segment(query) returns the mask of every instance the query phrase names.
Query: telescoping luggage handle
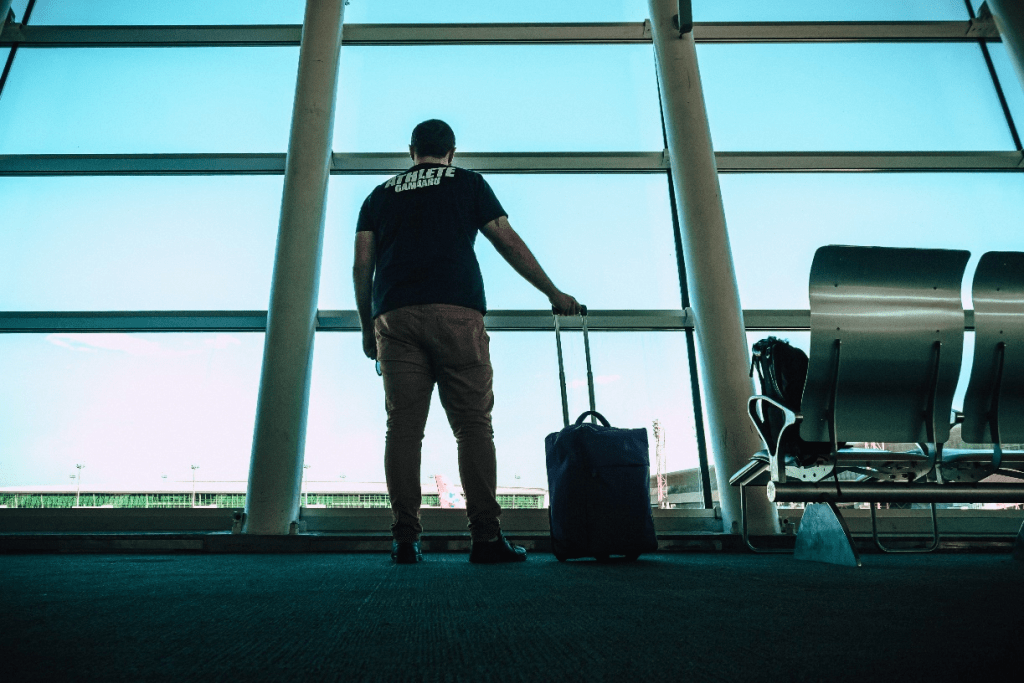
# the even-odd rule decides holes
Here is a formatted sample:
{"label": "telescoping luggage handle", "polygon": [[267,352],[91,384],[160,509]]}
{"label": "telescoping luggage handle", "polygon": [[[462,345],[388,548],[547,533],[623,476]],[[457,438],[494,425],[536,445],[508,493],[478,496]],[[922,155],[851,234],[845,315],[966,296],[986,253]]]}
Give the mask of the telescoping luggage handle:
{"label": "telescoping luggage handle", "polygon": [[[567,392],[562,347],[560,335],[560,324],[558,312],[553,306],[552,310],[556,335],[556,341],[559,369],[559,374],[561,393],[563,418],[564,426],[569,427],[569,418]],[[587,315],[587,306],[581,306],[582,326],[586,360],[590,410],[591,414],[591,422],[596,424],[595,413],[596,415],[594,384],[591,366],[591,357],[589,343]]]}

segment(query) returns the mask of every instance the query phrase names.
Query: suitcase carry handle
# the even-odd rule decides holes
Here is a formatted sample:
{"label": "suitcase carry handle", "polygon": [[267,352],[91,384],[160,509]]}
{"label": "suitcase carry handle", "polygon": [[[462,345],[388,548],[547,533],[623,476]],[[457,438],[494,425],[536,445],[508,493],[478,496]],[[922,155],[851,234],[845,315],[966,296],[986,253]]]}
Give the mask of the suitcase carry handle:
{"label": "suitcase carry handle", "polygon": [[593,423],[594,417],[598,420],[606,427],[611,427],[611,425],[603,415],[595,411],[587,411],[582,413],[575,423],[577,426],[581,425],[584,420],[587,416],[591,416]]}
{"label": "suitcase carry handle", "polygon": [[[582,325],[586,360],[590,410],[583,415],[591,414],[591,422],[596,424],[596,414],[594,384],[591,363],[587,318],[587,306],[581,306]],[[556,338],[556,343],[559,367],[559,376],[562,402],[563,422],[565,427],[569,427],[569,419],[567,393],[560,330],[559,316],[554,308],[552,308]],[[607,421],[602,418],[607,427]]]}

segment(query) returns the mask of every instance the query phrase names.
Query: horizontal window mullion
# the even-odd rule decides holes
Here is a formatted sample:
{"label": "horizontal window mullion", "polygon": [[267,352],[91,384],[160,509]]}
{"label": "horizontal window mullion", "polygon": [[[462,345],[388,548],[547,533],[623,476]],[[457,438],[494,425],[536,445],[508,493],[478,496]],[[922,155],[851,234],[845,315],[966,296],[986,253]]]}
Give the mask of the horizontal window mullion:
{"label": "horizontal window mullion", "polygon": [[[901,172],[959,172],[1024,170],[1024,155],[1021,151],[891,152],[715,152],[719,173]],[[14,154],[0,155],[0,176],[113,176],[156,175],[280,175],[284,173],[285,153],[196,153],[192,154],[114,154],[104,155]],[[459,166],[485,173],[663,173],[670,168],[670,160],[664,152],[526,152],[522,153],[459,153]],[[408,155],[401,153],[334,153],[331,172],[335,175],[385,175],[402,172],[409,167]]]}
{"label": "horizontal window mullion", "polygon": [[[265,332],[266,311],[127,311],[123,312],[0,312],[0,333],[98,332]],[[693,329],[694,317],[690,309],[677,310],[591,310],[588,315],[588,328],[597,331],[665,331]],[[549,331],[553,326],[551,313],[541,310],[491,310],[485,318],[487,329],[494,331]],[[784,310],[744,310],[746,330],[810,330],[810,310],[788,309]],[[353,310],[320,310],[317,317],[318,331],[329,332],[359,331],[358,313]],[[581,318],[567,317],[561,320],[562,329],[581,329]],[[965,331],[974,330],[973,311],[967,310],[965,314]]]}
{"label": "horizontal window mullion", "polygon": [[[630,44],[651,42],[649,22],[637,22],[582,23],[407,24],[347,24],[343,31],[343,44],[355,46],[394,45],[511,44]],[[9,24],[0,34],[0,45],[19,44],[24,47],[173,47],[294,46],[300,44],[301,25],[163,26],[29,26]],[[697,43],[956,41],[1001,40],[993,20],[965,21],[849,22],[697,22],[692,34]]]}

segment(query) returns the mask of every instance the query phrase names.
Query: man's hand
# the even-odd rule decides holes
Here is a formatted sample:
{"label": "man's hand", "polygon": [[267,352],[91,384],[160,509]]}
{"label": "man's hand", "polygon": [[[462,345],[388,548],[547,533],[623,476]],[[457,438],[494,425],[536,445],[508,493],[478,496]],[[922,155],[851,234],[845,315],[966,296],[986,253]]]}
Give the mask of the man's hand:
{"label": "man's hand", "polygon": [[559,291],[551,296],[549,300],[553,308],[557,311],[559,315],[568,316],[573,316],[581,314],[581,304],[572,296]]}
{"label": "man's hand", "polygon": [[373,329],[363,329],[362,337],[363,349],[365,355],[372,360],[377,360],[377,351],[375,335]]}

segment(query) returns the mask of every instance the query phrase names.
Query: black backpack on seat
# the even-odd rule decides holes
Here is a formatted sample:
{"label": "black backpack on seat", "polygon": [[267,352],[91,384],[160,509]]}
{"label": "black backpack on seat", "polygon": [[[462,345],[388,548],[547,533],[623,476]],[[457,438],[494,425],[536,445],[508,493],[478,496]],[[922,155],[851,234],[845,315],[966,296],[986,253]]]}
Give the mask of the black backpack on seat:
{"label": "black backpack on seat", "polygon": [[[761,385],[761,394],[785,406],[794,412],[799,413],[802,395],[808,367],[808,357],[802,350],[791,345],[785,340],[770,336],[754,343],[750,373],[751,378],[756,369]],[[796,425],[783,433],[778,452],[802,465],[808,465],[831,452],[831,444],[827,442],[807,442],[799,436],[799,426]],[[763,403],[763,421],[760,426],[766,439],[775,444],[785,423],[783,412]]]}

